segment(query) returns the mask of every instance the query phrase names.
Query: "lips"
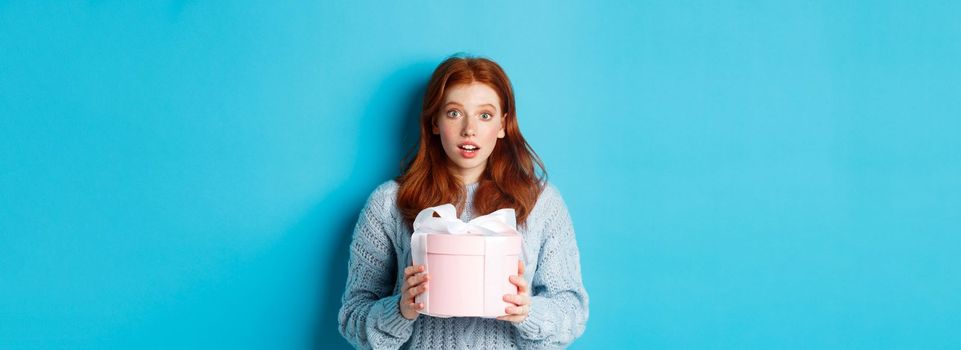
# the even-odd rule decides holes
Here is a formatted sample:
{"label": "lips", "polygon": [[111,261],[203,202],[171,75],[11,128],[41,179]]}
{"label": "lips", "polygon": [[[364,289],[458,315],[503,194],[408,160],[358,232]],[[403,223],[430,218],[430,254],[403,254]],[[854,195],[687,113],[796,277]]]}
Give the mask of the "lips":
{"label": "lips", "polygon": [[460,155],[465,158],[473,158],[479,153],[477,153],[481,148],[474,143],[469,141],[456,145],[460,151]]}

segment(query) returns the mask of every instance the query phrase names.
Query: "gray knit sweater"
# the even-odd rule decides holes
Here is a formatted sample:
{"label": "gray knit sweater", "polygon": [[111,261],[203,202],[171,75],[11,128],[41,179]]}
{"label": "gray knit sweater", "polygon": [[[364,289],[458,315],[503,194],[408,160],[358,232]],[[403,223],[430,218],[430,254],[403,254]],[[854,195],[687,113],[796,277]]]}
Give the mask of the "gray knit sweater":
{"label": "gray knit sweater", "polygon": [[[420,315],[414,320],[407,320],[400,313],[399,302],[404,267],[411,266],[410,238],[413,230],[404,221],[396,204],[398,184],[392,180],[382,184],[370,195],[354,229],[348,265],[348,276],[339,316],[340,333],[357,348],[467,349],[546,348],[561,348],[567,346],[583,333],[588,317],[588,296],[582,284],[578,250],[571,220],[565,204],[558,190],[548,183],[524,225],[518,228],[523,238],[523,259],[525,266],[525,278],[531,287],[532,297],[531,311],[526,319],[519,323],[472,317],[442,318]],[[472,200],[478,184],[467,185],[467,205],[460,219],[467,221],[474,217]]]}

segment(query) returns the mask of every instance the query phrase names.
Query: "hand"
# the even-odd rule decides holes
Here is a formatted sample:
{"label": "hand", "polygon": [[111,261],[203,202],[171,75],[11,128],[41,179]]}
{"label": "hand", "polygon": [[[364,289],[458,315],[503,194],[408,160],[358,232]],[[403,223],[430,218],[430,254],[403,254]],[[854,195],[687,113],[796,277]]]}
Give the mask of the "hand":
{"label": "hand", "polygon": [[401,297],[399,303],[400,310],[403,317],[409,320],[413,320],[419,315],[419,311],[424,308],[423,303],[416,303],[414,298],[427,290],[427,285],[425,282],[429,280],[429,276],[424,273],[425,269],[424,265],[415,265],[405,268],[404,272],[405,276],[401,291]]}
{"label": "hand", "polygon": [[522,322],[529,314],[530,310],[531,298],[529,294],[528,283],[523,279],[524,269],[524,265],[522,261],[518,260],[518,275],[510,276],[509,278],[510,282],[516,285],[518,289],[518,295],[507,294],[503,296],[503,300],[514,305],[507,307],[505,311],[508,315],[497,317],[498,320],[510,321],[516,324]]}

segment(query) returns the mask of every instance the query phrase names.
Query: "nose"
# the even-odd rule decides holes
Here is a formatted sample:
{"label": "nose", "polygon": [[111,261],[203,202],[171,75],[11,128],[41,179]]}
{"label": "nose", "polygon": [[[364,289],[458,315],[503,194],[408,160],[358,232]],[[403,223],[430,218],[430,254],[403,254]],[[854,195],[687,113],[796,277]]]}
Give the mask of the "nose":
{"label": "nose", "polygon": [[476,136],[476,125],[474,121],[472,121],[472,118],[467,117],[469,118],[463,118],[464,122],[463,128],[461,134],[462,136],[467,137],[471,137]]}

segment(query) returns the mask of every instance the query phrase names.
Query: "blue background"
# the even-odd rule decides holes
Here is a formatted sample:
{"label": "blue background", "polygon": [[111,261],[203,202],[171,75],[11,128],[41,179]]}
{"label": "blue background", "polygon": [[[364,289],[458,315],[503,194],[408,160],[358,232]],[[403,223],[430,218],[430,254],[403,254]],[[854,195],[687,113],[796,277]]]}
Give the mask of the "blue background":
{"label": "blue background", "polygon": [[492,57],[504,66],[515,84],[521,127],[567,201],[575,223],[591,305],[589,327],[574,348],[763,348],[796,349],[961,348],[961,120],[961,5],[956,2],[738,2],[724,5],[692,1],[555,4],[551,2],[432,3],[413,1],[382,3],[122,1],[0,1],[0,349],[262,348],[295,349],[344,347],[335,322],[346,274],[347,245],[360,208],[373,187],[395,175],[411,140],[422,91],[433,68],[447,55],[461,51]]}

